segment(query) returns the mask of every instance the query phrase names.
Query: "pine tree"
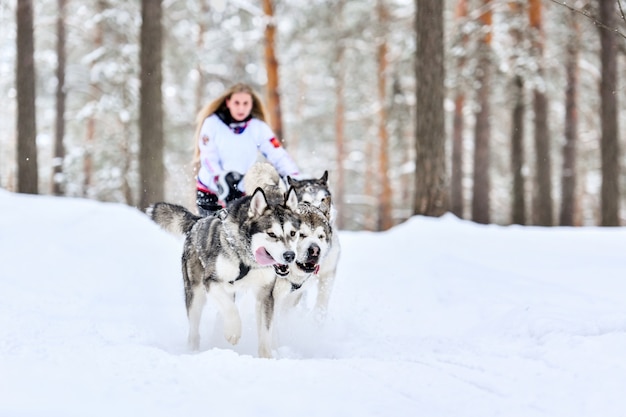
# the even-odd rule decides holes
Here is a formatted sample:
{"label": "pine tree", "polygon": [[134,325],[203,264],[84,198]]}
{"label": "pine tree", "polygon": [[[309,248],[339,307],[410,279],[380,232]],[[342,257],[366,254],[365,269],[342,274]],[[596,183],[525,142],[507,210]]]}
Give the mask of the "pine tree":
{"label": "pine tree", "polygon": [[164,181],[165,177],[163,155],[164,145],[162,97],[161,89],[162,83],[162,45],[161,41],[162,35],[161,21],[162,13],[162,7],[161,0],[142,0],[141,50],[140,55],[141,74],[140,103],[140,152],[139,160],[140,182],[139,207],[143,209],[153,203],[164,199]]}
{"label": "pine tree", "polygon": [[17,191],[23,193],[38,194],[38,164],[36,138],[35,80],[33,21],[32,0],[19,0],[17,6],[17,60],[16,71],[17,95]]}
{"label": "pine tree", "polygon": [[448,209],[448,199],[449,191],[446,171],[445,156],[444,92],[444,41],[443,2],[439,0],[416,0],[416,10],[415,29],[417,34],[416,55],[416,130],[415,134],[416,144],[415,192],[413,213],[432,216],[442,216]]}

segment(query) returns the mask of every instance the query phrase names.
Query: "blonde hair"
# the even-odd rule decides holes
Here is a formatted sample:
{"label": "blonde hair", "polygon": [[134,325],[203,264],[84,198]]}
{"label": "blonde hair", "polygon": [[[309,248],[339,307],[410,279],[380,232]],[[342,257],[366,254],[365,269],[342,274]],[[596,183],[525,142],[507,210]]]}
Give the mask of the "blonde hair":
{"label": "blonde hair", "polygon": [[199,143],[201,128],[205,119],[216,112],[221,109],[226,109],[226,100],[231,98],[233,94],[240,93],[248,93],[252,98],[252,106],[251,115],[255,118],[267,122],[266,110],[259,96],[249,85],[242,83],[237,83],[225,91],[216,99],[212,101],[199,111],[196,118],[196,129],[194,137],[195,138],[194,165],[196,169],[196,174],[199,167],[200,156]]}

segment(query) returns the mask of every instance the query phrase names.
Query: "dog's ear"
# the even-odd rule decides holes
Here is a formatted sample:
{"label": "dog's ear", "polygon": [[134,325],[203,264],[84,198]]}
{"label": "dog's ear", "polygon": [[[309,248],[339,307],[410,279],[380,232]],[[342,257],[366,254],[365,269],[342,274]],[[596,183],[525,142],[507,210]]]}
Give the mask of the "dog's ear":
{"label": "dog's ear", "polygon": [[291,186],[286,196],[285,202],[285,206],[289,209],[294,212],[296,212],[298,208],[298,201],[296,193],[294,188],[292,187]]}
{"label": "dog's ear", "polygon": [[264,212],[268,205],[265,195],[262,189],[259,186],[254,192],[251,199],[249,208],[248,215],[251,218],[259,216]]}
{"label": "dog's ear", "polygon": [[324,181],[322,182],[327,183],[328,177],[328,170],[324,170],[326,171],[324,173],[320,179],[320,181]]}
{"label": "dog's ear", "polygon": [[[278,188],[280,192],[282,195],[286,195],[287,191],[287,185],[283,179],[279,177],[278,182]],[[289,181],[290,177],[286,177],[286,181]]]}

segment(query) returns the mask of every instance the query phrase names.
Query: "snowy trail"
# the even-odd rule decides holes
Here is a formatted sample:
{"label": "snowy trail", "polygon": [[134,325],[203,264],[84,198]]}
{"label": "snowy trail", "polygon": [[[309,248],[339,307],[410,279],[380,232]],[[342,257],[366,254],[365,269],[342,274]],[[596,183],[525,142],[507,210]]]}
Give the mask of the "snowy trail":
{"label": "snowy trail", "polygon": [[0,190],[0,403],[0,416],[167,416],[197,413],[220,415],[393,416],[622,416],[626,406],[622,391],[626,381],[626,262],[624,229],[555,229],[479,226],[447,216],[441,219],[415,218],[385,233],[341,232],[343,255],[327,322],[320,327],[306,308],[298,310],[278,323],[279,343],[274,360],[257,359],[252,309],[243,299],[244,334],[238,347],[223,342],[210,305],[203,321],[201,351],[193,355],[186,349],[186,323],[180,274],[181,241],[163,232],[138,211],[125,206],[83,200],[17,195]]}

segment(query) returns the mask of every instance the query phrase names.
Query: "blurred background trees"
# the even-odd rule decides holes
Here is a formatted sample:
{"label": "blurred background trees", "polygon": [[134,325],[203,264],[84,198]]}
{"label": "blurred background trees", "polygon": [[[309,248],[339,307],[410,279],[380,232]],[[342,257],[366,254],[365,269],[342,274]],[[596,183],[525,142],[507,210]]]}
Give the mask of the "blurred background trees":
{"label": "blurred background trees", "polygon": [[[154,180],[166,200],[193,207],[193,134],[197,110],[234,82],[247,82],[263,94],[273,116],[272,123],[303,172],[317,178],[328,169],[342,229],[384,230],[416,213],[438,216],[446,211],[482,223],[556,225],[621,225],[626,220],[623,160],[624,88],[620,83],[624,59],[626,26],[617,0],[574,0],[564,5],[554,0],[440,0],[441,11],[429,11],[433,0],[266,0],[262,1],[197,0],[128,2],[119,0],[41,0],[37,2],[9,0],[0,3],[0,104],[4,113],[0,127],[0,187],[14,191],[55,194],[121,202],[139,207],[147,203],[145,180]],[[152,18],[142,18],[142,3],[160,7],[161,45],[144,57],[141,33]],[[148,57],[160,62],[160,86],[161,98],[145,99],[143,85]],[[429,51],[419,43],[442,30],[442,46]],[[421,97],[444,103],[433,115]],[[162,104],[161,113],[144,113],[146,102]],[[428,74],[442,63],[443,84]],[[157,41],[156,35],[149,35],[144,42]],[[422,153],[428,143],[434,153]],[[419,124],[430,117],[434,125]],[[29,26],[28,5],[33,17]],[[158,163],[146,166],[147,158]]]}

